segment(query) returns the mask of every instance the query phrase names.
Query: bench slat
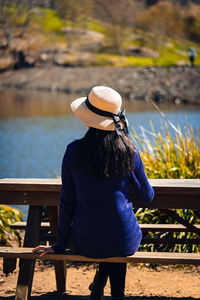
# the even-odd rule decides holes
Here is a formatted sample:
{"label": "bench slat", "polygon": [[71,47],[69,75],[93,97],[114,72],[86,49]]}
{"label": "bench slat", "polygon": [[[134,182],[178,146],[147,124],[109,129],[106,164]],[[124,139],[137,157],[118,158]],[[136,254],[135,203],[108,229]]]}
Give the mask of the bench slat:
{"label": "bench slat", "polygon": [[[16,229],[25,230],[27,226],[27,222],[14,222],[16,223],[12,223],[10,226],[11,229]],[[40,226],[42,230],[50,230],[50,223],[48,222],[41,222],[41,225]]]}
{"label": "bench slat", "polygon": [[[189,232],[189,230],[184,226],[180,224],[139,224],[142,230],[142,231],[161,232]],[[200,225],[192,224],[195,226],[199,229],[200,229]]]}
{"label": "bench slat", "polygon": [[40,257],[40,253],[32,253],[32,248],[5,247],[0,247],[0,257],[13,258],[35,259],[48,260],[61,260],[72,261],[95,262],[118,262],[147,263],[151,263],[174,264],[189,264],[200,265],[200,254],[196,253],[183,253],[161,252],[143,252],[137,251],[134,255],[125,257],[96,258],[88,258],[80,255],[72,254],[48,254],[44,256]]}
{"label": "bench slat", "polygon": [[[175,224],[140,224],[140,226],[143,232],[149,232],[147,231],[156,232],[188,232],[189,230],[185,227],[183,225]],[[16,222],[10,225],[11,229],[20,229],[25,230],[26,228],[26,222]],[[42,222],[41,225],[41,229],[44,230],[50,230],[50,226],[49,222]],[[200,229],[200,225],[193,224],[199,229]]]}

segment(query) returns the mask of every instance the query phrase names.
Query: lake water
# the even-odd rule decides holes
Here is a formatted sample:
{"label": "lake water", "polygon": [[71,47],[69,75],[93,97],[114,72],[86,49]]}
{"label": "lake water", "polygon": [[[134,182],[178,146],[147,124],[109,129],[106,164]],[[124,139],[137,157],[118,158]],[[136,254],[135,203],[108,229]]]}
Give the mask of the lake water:
{"label": "lake water", "polygon": [[[72,115],[70,108],[70,102],[78,96],[76,95],[52,94],[48,93],[8,90],[0,90],[0,178],[10,177],[25,178],[53,178],[60,175],[60,170],[62,158],[67,144],[73,140],[82,137],[88,129]],[[152,120],[156,132],[161,130],[161,115],[152,105],[144,103],[124,101],[124,106],[128,112],[127,115],[130,125],[139,133],[142,126],[146,129],[150,129],[149,120]],[[175,126],[178,122],[183,129],[187,122],[196,128],[200,128],[200,110],[195,107],[179,107],[171,105],[160,106],[165,115]]]}

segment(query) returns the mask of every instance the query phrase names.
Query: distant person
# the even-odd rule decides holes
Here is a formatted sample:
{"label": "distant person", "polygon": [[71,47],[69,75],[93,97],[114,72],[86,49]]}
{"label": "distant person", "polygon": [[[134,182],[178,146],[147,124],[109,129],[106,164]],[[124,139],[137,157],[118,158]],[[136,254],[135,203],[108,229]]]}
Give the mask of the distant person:
{"label": "distant person", "polygon": [[[72,102],[71,107],[74,113],[89,129],[83,138],[74,141],[67,146],[62,165],[62,188],[60,197],[58,231],[57,244],[50,246],[38,246],[33,251],[43,250],[42,255],[49,253],[63,253],[69,245],[69,241],[72,237],[75,252],[86,257],[101,258],[133,255],[139,247],[142,237],[142,233],[133,210],[133,205],[128,191],[131,186],[137,199],[141,201],[150,202],[154,196],[154,192],[146,177],[143,163],[139,153],[128,136],[128,122],[125,115],[125,110],[121,110],[122,99],[119,93],[108,87],[98,86],[93,88],[87,97],[79,98]],[[110,278],[112,300],[124,300],[126,268],[126,263],[113,263],[101,262],[90,287],[90,297],[94,300],[100,300],[108,277]]]}
{"label": "distant person", "polygon": [[192,47],[190,47],[189,52],[189,59],[192,67],[193,66],[195,65],[196,52],[194,48]]}

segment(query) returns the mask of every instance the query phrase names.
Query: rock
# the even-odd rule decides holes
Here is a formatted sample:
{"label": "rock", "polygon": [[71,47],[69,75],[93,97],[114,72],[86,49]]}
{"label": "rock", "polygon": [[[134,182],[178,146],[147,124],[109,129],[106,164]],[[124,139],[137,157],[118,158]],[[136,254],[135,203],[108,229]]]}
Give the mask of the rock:
{"label": "rock", "polygon": [[174,104],[179,105],[183,102],[182,101],[180,98],[176,97],[173,99]]}
{"label": "rock", "polygon": [[0,283],[4,283],[5,281],[5,279],[1,278],[0,279]]}

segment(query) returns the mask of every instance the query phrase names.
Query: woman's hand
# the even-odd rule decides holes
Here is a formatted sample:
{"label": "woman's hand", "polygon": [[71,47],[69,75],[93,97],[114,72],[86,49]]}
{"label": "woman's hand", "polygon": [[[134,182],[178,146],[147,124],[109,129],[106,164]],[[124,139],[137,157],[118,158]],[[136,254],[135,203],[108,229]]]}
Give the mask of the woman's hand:
{"label": "woman's hand", "polygon": [[32,250],[33,253],[41,250],[43,251],[41,253],[40,256],[43,256],[48,253],[55,253],[52,247],[50,246],[46,246],[40,245],[38,246]]}

